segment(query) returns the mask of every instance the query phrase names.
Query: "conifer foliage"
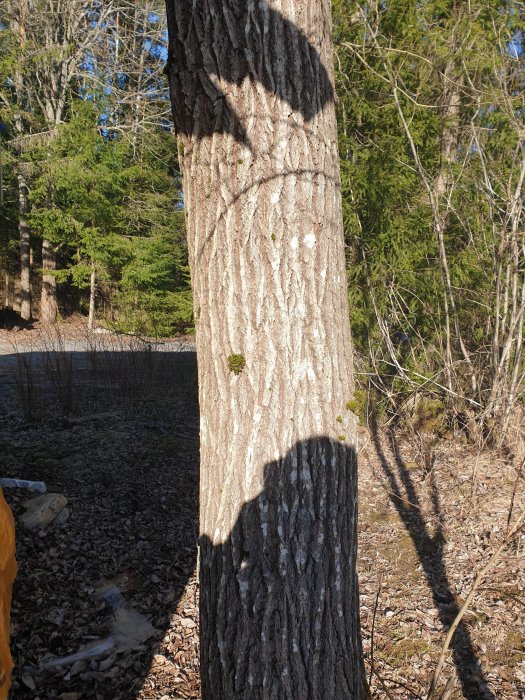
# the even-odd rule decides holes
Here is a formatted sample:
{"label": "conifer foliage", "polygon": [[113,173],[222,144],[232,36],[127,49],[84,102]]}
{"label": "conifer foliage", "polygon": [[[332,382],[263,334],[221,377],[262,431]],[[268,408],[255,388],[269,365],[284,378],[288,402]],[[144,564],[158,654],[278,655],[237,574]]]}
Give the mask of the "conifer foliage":
{"label": "conifer foliage", "polygon": [[[80,0],[68,3],[25,0],[5,3],[0,12],[0,120],[2,124],[2,188],[0,254],[4,303],[22,313],[23,297],[29,297],[24,316],[44,317],[39,289],[47,288],[63,314],[79,310],[89,316],[89,326],[99,321],[127,331],[160,336],[189,329],[192,316],[177,158],[173,143],[166,81],[163,71],[167,38],[162,3],[152,1],[99,3]],[[27,290],[22,282],[24,267]]]}

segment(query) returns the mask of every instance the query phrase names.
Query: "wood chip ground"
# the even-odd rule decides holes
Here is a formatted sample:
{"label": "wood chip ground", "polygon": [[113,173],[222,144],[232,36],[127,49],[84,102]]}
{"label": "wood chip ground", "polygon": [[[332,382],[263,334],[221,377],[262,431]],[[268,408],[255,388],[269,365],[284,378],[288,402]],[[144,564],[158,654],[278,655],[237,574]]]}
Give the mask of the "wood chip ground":
{"label": "wood chip ground", "polygon": [[[15,670],[12,697],[17,700],[162,700],[199,698],[198,625],[198,584],[196,573],[198,474],[198,416],[195,357],[189,352],[162,352],[136,347],[94,370],[88,351],[75,353],[70,389],[76,396],[72,414],[64,417],[62,393],[44,353],[34,360],[33,384],[34,417],[21,415],[20,364],[9,347],[13,335],[3,332],[0,378],[0,475],[45,481],[68,498],[71,515],[64,525],[35,532],[17,528],[19,573],[14,593],[12,629]],[[361,428],[360,440],[360,518],[359,551],[363,642],[368,673],[373,662],[372,686],[375,698],[424,699],[448,628],[481,568],[506,532],[511,497],[517,483],[519,455],[476,450],[461,438],[433,443],[431,462],[421,439]],[[454,639],[441,680],[441,689],[451,677],[455,678],[451,698],[519,700],[525,699],[525,539],[522,535],[508,548],[479,591]],[[69,654],[108,635],[111,609],[94,594],[99,582],[118,576],[127,602],[150,621],[158,632],[140,648],[45,671],[45,659]],[[11,489],[6,495],[18,517],[28,493]],[[524,507],[523,481],[516,488],[514,514]]]}

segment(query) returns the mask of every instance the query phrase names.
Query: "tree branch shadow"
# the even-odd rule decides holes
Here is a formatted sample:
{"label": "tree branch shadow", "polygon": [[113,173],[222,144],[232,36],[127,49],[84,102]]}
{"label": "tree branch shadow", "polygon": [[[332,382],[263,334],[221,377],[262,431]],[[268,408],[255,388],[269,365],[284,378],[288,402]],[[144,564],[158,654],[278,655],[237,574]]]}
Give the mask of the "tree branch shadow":
{"label": "tree branch shadow", "polygon": [[[460,607],[449,580],[444,557],[444,545],[445,541],[440,499],[433,471],[429,473],[430,494],[433,516],[436,524],[433,534],[422,516],[421,501],[417,489],[402,456],[398,440],[393,429],[388,432],[389,446],[393,455],[393,464],[386,456],[376,419],[372,418],[371,433],[375,450],[380,462],[382,472],[388,483],[390,500],[412,540],[432,595],[442,628],[447,631],[458,614]],[[452,657],[461,686],[463,697],[469,700],[496,700],[481,670],[481,662],[473,645],[467,625],[462,620],[451,642]]]}
{"label": "tree branch shadow", "polygon": [[[168,0],[166,4],[170,30],[167,68],[173,104],[178,104],[174,114],[175,129],[178,134],[200,139],[216,133],[230,134],[239,142],[251,148],[251,141],[244,124],[245,116],[236,114],[219,85],[219,80],[238,87],[246,80],[261,84],[267,92],[286,102],[292,110],[301,114],[305,122],[311,121],[326,104],[334,101],[334,90],[328,73],[315,46],[311,44],[306,34],[266,2],[248,3],[228,2],[213,2],[209,8],[203,9],[203,0]],[[280,55],[274,48],[285,46],[285,55]]]}

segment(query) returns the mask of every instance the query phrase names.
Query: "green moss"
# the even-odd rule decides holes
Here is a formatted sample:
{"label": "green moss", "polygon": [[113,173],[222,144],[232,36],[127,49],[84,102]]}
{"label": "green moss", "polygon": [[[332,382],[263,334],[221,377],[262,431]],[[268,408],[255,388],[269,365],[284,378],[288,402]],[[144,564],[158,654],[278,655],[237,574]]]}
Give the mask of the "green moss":
{"label": "green moss", "polygon": [[342,434],[338,436],[338,440],[343,442],[344,441],[346,440],[346,435]]}
{"label": "green moss", "polygon": [[434,433],[442,427],[445,416],[445,408],[443,402],[438,399],[433,399],[424,397],[418,402],[413,419],[413,424],[418,432]]}
{"label": "green moss", "polygon": [[228,366],[229,370],[238,376],[242,372],[245,367],[246,363],[244,356],[240,354],[232,354],[227,358]]}
{"label": "green moss", "polygon": [[364,514],[362,520],[367,523],[376,524],[380,523],[393,522],[396,520],[396,516],[392,512],[385,510],[379,510]]}
{"label": "green moss", "polygon": [[276,237],[274,233],[271,233],[271,237],[270,235],[272,241],[275,241],[276,239]]}
{"label": "green moss", "polygon": [[415,639],[406,639],[396,634],[395,638],[386,642],[384,647],[381,652],[381,656],[387,659],[389,664],[395,667],[402,667],[414,657],[420,657],[427,653],[432,652],[432,647],[423,641]]}
{"label": "green moss", "polygon": [[343,421],[343,419],[341,415],[339,415],[336,417],[336,421],[340,423],[344,422]]}
{"label": "green moss", "polygon": [[357,389],[354,393],[354,398],[346,402],[345,407],[348,410],[354,413],[359,419],[360,423],[366,423],[366,417],[367,395],[365,391],[361,389]]}

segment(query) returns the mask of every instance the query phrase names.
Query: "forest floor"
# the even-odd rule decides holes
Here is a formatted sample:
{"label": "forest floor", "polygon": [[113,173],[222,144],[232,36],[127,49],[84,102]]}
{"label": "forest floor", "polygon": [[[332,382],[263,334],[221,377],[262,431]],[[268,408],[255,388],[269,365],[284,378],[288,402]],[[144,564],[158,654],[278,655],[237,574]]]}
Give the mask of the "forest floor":
{"label": "forest floor", "polygon": [[[64,524],[31,531],[17,525],[17,555],[19,567],[12,610],[13,695],[16,700],[170,700],[176,698],[199,698],[198,649],[198,582],[196,576],[196,542],[198,499],[198,413],[195,358],[189,339],[162,344],[119,336],[73,345],[85,336],[79,331],[43,340],[38,330],[0,331],[0,476],[43,481],[67,497],[70,516]],[[519,470],[523,454],[474,448],[460,434],[446,441],[367,426],[359,429],[360,505],[359,559],[363,640],[367,670],[373,665],[372,685],[375,698],[424,699],[448,629],[472,585],[477,573],[505,535],[512,503],[512,521],[525,505],[525,496]],[[482,584],[453,640],[439,684],[455,683],[449,698],[521,700],[525,699],[525,536],[511,543]],[[127,608],[152,625],[150,636],[123,650],[110,649],[103,655],[62,665],[50,660],[77,652],[111,636],[117,612],[96,591],[110,580],[119,588]],[[28,492],[10,488],[5,493],[18,521]]]}

